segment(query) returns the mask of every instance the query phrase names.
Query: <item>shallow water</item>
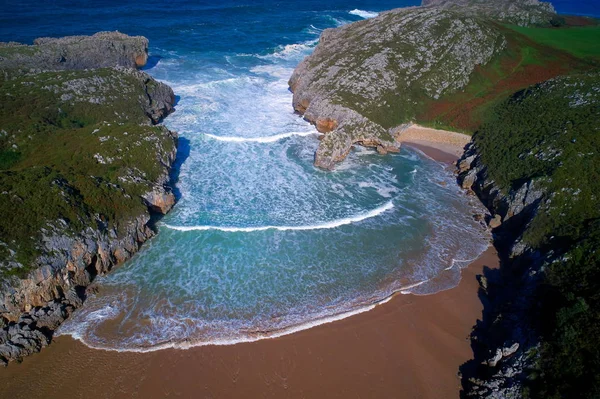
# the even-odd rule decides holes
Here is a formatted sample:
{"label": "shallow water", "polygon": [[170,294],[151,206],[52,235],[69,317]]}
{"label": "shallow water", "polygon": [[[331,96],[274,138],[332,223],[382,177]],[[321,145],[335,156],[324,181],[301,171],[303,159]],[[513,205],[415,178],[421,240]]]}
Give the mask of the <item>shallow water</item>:
{"label": "shallow water", "polygon": [[[164,122],[181,136],[177,189],[179,203],[158,225],[159,233],[130,261],[107,276],[98,278],[99,291],[60,328],[59,334],[70,334],[93,347],[120,350],[148,351],[164,347],[232,343],[279,335],[363,311],[398,291],[428,294],[457,285],[461,269],[488,247],[488,237],[481,225],[472,218],[474,207],[444,167],[414,150],[404,149],[399,154],[382,157],[369,149],[357,148],[332,173],[319,170],[311,165],[318,142],[317,130],[293,113],[287,81],[296,65],[313,50],[321,30],[372,16],[378,11],[408,4],[399,2],[332,2],[325,7],[315,2],[303,2],[296,8],[267,1],[257,4],[223,3],[218,6],[198,3],[172,8],[158,2],[150,13],[147,3],[103,8],[87,30],[125,20],[132,21],[123,32],[147,35],[151,40],[151,56],[147,72],[172,86],[178,98],[177,111]],[[35,35],[62,33],[61,27]]]}

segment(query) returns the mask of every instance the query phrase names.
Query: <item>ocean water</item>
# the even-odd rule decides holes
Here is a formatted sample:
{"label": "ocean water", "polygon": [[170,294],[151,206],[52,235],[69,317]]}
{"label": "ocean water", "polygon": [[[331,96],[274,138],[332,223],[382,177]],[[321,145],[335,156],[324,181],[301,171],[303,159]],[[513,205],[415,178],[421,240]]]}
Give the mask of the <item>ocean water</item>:
{"label": "ocean water", "polygon": [[90,346],[113,350],[146,351],[164,348],[241,342],[276,336],[362,312],[387,299],[395,292],[429,294],[457,285],[461,269],[488,247],[489,236],[472,216],[478,206],[457,187],[450,171],[417,151],[405,147],[398,155],[379,156],[372,150],[357,147],[332,173],[319,170],[312,166],[319,135],[313,127],[293,113],[287,82],[295,66],[312,51],[322,30],[377,15],[379,11],[418,3],[414,1],[278,1],[166,2],[153,0],[129,2],[104,1],[74,5],[68,1],[6,3],[0,16],[0,40],[31,41],[34,37],[93,33],[100,30],[116,30],[150,38],[150,59],[145,71],[172,86],[179,100],[175,112],[164,123],[181,135],[178,164],[177,205],[158,225],[159,235],[145,245],[133,259],[106,276],[98,278],[99,290],[61,328],[59,334],[70,334]]}

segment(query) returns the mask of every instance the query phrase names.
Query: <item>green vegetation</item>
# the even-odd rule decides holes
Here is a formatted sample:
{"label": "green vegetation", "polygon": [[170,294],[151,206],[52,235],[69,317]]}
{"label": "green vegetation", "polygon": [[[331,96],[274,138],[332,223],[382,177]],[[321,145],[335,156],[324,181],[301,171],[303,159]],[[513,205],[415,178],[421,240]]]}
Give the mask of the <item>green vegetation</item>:
{"label": "green vegetation", "polygon": [[35,54],[37,51],[34,46],[18,45],[13,46],[0,46],[0,58],[10,58],[16,55],[24,55],[29,56]]}
{"label": "green vegetation", "polygon": [[587,225],[585,237],[569,252],[563,261],[553,264],[547,273],[549,291],[547,295],[549,323],[546,339],[542,347],[541,368],[544,374],[534,387],[533,391],[543,398],[577,398],[590,399],[600,397],[600,347],[599,343],[600,334],[600,220],[595,220]]}
{"label": "green vegetation", "polygon": [[77,234],[87,227],[120,229],[122,225],[146,210],[141,197],[164,170],[159,156],[171,151],[174,144],[165,128],[148,126],[141,102],[147,97],[142,84],[129,74],[109,69],[92,71],[68,72],[51,72],[28,76],[0,77],[0,218],[0,276],[14,274],[22,276],[29,271],[40,252],[41,234]]}
{"label": "green vegetation", "polygon": [[565,51],[577,57],[583,58],[588,57],[600,57],[600,26],[569,27],[551,28],[521,27],[517,26],[510,26],[510,28],[538,43]]}
{"label": "green vegetation", "polygon": [[551,236],[578,240],[583,221],[600,217],[598,202],[600,195],[600,74],[588,74],[558,78],[520,92],[498,105],[474,138],[481,152],[483,161],[488,167],[491,178],[506,191],[519,187],[523,182],[533,180],[546,192],[553,193],[551,203],[538,215],[529,228],[526,237],[531,246],[540,246]]}
{"label": "green vegetation", "polygon": [[490,177],[506,193],[521,186],[524,182],[531,181],[545,193],[538,212],[524,233],[524,238],[531,247],[545,253],[551,250],[562,256],[548,267],[540,300],[543,310],[542,315],[534,315],[542,326],[541,333],[543,337],[537,378],[532,380],[528,389],[530,396],[544,398],[593,398],[600,393],[600,275],[600,73],[570,75],[554,79],[519,92],[494,108],[474,138]]}

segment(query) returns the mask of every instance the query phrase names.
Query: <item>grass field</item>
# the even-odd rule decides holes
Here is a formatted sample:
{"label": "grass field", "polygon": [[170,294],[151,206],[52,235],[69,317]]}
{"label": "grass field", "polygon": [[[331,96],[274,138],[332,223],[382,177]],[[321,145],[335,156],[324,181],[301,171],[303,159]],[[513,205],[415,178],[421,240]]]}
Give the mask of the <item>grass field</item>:
{"label": "grass field", "polygon": [[510,28],[538,43],[551,47],[565,51],[577,57],[583,58],[588,57],[596,57],[600,58],[600,26],[571,27],[559,28],[542,28],[528,27],[510,26]]}

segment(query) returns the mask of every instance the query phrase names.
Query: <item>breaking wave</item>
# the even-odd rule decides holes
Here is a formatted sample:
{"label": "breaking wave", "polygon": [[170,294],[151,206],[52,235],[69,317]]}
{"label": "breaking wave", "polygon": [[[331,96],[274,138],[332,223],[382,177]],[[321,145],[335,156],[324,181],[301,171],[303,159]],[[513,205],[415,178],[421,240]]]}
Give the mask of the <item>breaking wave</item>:
{"label": "breaking wave", "polygon": [[288,133],[284,133],[271,136],[259,137],[243,137],[221,136],[205,133],[205,136],[215,140],[227,142],[234,142],[238,143],[245,142],[268,143],[272,143],[283,139],[288,138],[296,136],[304,137],[319,134],[318,132],[290,132]]}
{"label": "breaking wave", "polygon": [[368,11],[356,9],[355,9],[351,11],[349,11],[349,14],[355,15],[365,19],[373,18],[378,16],[379,14],[380,13]]}
{"label": "breaking wave", "polygon": [[318,224],[301,226],[269,226],[247,227],[234,227],[212,226],[175,226],[167,224],[163,225],[170,229],[180,231],[198,231],[217,230],[227,232],[251,232],[271,230],[286,231],[300,231],[326,229],[336,228],[344,225],[361,222],[361,221],[378,216],[394,207],[392,201],[390,201],[385,204],[369,212],[355,216]]}

